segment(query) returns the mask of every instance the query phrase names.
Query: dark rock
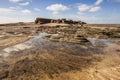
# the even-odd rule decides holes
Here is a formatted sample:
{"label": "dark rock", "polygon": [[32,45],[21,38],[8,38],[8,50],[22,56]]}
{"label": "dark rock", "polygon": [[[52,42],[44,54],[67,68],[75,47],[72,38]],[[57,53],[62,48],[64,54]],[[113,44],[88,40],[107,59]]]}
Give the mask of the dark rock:
{"label": "dark rock", "polygon": [[0,80],[1,80],[8,77],[9,73],[9,71],[4,71],[6,72],[1,72],[0,75]]}

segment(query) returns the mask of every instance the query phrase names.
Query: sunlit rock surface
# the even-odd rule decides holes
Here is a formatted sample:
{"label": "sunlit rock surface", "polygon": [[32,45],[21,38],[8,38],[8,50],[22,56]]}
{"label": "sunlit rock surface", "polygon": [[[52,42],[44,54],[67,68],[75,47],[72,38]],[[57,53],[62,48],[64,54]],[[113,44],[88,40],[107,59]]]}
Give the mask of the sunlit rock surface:
{"label": "sunlit rock surface", "polygon": [[120,40],[113,41],[113,40],[102,39],[92,38],[87,38],[87,40],[92,44],[85,44],[83,45],[70,43],[64,42],[53,42],[42,38],[45,36],[49,37],[50,36],[58,36],[57,34],[53,34],[41,33],[37,36],[34,36],[29,40],[23,43],[17,44],[17,45],[6,48],[0,51],[0,65],[1,63],[0,70],[0,79],[6,79],[10,80],[11,79],[15,80],[20,79],[32,79],[56,80],[64,80],[62,79],[69,80],[77,80],[81,79],[86,80],[94,80],[98,79],[103,80],[107,80],[111,79],[115,80],[119,80],[120,78],[119,69],[120,71],[120,61],[119,63],[120,57],[120,52],[117,50],[120,50],[120,45],[116,43]]}

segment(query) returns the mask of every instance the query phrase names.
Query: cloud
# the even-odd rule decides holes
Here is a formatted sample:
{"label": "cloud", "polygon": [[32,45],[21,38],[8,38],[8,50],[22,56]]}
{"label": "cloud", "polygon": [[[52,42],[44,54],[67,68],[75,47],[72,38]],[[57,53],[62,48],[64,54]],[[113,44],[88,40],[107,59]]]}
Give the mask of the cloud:
{"label": "cloud", "polygon": [[[3,8],[0,8],[0,15],[5,15],[3,14],[10,15],[18,15],[27,14],[31,14],[31,10],[27,9],[22,9],[21,7],[17,6],[13,7]],[[20,14],[21,13],[23,14]]]}
{"label": "cloud", "polygon": [[53,4],[49,6],[46,8],[46,9],[50,11],[52,11],[53,14],[59,14],[59,12],[68,10],[69,8],[67,6],[60,4]]}
{"label": "cloud", "polygon": [[10,13],[14,11],[14,10],[7,8],[0,8],[0,13]]}
{"label": "cloud", "polygon": [[25,2],[23,3],[19,3],[19,5],[24,6],[26,6],[30,4],[30,2]]}
{"label": "cloud", "polygon": [[21,6],[25,6],[29,5],[32,1],[33,0],[9,0],[9,1],[17,4]]}
{"label": "cloud", "polygon": [[21,7],[20,9],[19,6],[14,7],[2,8],[0,8],[0,17],[1,21],[0,19],[0,24],[3,23],[9,23],[18,22],[25,21],[29,21],[33,19],[33,16],[31,16],[31,11],[27,9],[24,9],[24,11]]}
{"label": "cloud", "polygon": [[30,10],[27,9],[20,11],[24,14],[30,14],[32,12]]}
{"label": "cloud", "polygon": [[87,11],[92,7],[85,4],[83,4],[78,6],[78,10],[81,12]]}
{"label": "cloud", "polygon": [[102,0],[97,0],[95,3],[95,5],[99,5],[104,1]]}
{"label": "cloud", "polygon": [[0,20],[0,24],[5,23],[9,23],[22,22],[30,22],[34,20],[33,18],[29,17],[30,18],[26,17],[17,17],[13,16],[15,17],[7,16],[0,16],[0,18],[3,20]]}
{"label": "cloud", "polygon": [[96,12],[100,10],[101,8],[99,5],[104,1],[102,0],[97,0],[96,2],[91,5],[83,4],[79,5],[78,8],[79,12],[77,13],[88,12]]}
{"label": "cloud", "polygon": [[14,3],[22,1],[20,0],[9,0],[10,2],[14,2]]}
{"label": "cloud", "polygon": [[88,11],[91,12],[96,12],[102,9],[98,6],[97,7],[93,7]]}
{"label": "cloud", "polygon": [[35,11],[42,11],[38,8],[34,8]]}
{"label": "cloud", "polygon": [[13,7],[9,7],[9,9],[14,10],[20,10],[22,8],[19,6],[15,6]]}
{"label": "cloud", "polygon": [[79,10],[78,14],[82,14],[81,13],[83,14],[83,12],[96,12],[102,9],[100,8],[102,7],[91,5],[90,6],[85,4],[81,4],[83,5],[78,6],[78,10]]}

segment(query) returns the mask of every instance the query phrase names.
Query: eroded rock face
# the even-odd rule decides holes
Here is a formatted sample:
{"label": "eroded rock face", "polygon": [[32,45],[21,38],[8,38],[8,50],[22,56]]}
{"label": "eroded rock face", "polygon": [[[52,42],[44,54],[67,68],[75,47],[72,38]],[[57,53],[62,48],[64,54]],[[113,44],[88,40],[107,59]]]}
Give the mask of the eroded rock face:
{"label": "eroded rock face", "polygon": [[36,24],[40,24],[53,23],[58,23],[71,24],[81,24],[79,25],[84,26],[82,25],[87,23],[80,21],[76,21],[63,19],[53,19],[41,18],[36,18],[35,23]]}
{"label": "eroded rock face", "polygon": [[[9,71],[8,70],[9,64],[5,63],[4,62],[6,61],[2,62],[2,59],[0,62],[0,80],[4,79],[4,78],[8,77]],[[1,69],[4,68],[4,70]]]}
{"label": "eroded rock face", "polygon": [[42,24],[47,23],[51,23],[51,19],[41,18],[36,18],[35,23],[36,24]]}

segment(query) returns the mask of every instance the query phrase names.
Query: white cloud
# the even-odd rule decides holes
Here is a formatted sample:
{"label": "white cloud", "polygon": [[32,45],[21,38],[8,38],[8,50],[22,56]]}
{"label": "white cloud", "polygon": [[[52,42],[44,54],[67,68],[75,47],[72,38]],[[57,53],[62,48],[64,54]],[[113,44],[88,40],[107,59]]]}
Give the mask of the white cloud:
{"label": "white cloud", "polygon": [[99,5],[104,1],[102,0],[97,0],[95,3],[95,5]]}
{"label": "white cloud", "polygon": [[22,1],[20,0],[9,0],[10,2],[14,2],[14,3]]}
{"label": "white cloud", "polygon": [[84,4],[79,5],[78,8],[79,12],[77,13],[86,12],[96,12],[100,10],[101,8],[99,5],[104,1],[102,0],[97,0],[96,2],[90,5]]}
{"label": "white cloud", "polygon": [[59,12],[55,11],[54,10],[53,14],[59,14]]}
{"label": "white cloud", "polygon": [[5,15],[3,14],[8,15],[23,15],[21,14],[20,13],[20,12],[24,14],[31,14],[31,10],[27,9],[22,9],[21,7],[17,6],[13,7],[3,8],[0,8],[0,15]]}
{"label": "white cloud", "polygon": [[0,13],[10,13],[14,11],[14,10],[7,8],[0,8]]}
{"label": "white cloud", "polygon": [[19,3],[19,5],[24,6],[26,6],[30,4],[30,2],[25,2],[23,3]]}
{"label": "white cloud", "polygon": [[17,5],[25,6],[29,5],[32,1],[33,0],[8,0],[11,2],[19,4]]}
{"label": "white cloud", "polygon": [[9,9],[14,10],[18,10],[22,8],[19,6],[15,6],[13,7],[9,7]]}
{"label": "white cloud", "polygon": [[[1,21],[0,19],[0,24],[3,23],[9,23],[20,22],[23,21],[21,22],[27,21],[34,20],[32,16],[28,14],[32,13],[31,12],[31,11],[27,9],[23,10],[21,8],[17,7],[11,7],[7,8],[0,8],[0,17]],[[26,15],[25,16],[25,14],[26,14]]]}
{"label": "white cloud", "polygon": [[34,20],[33,18],[29,17],[30,18],[26,17],[17,17],[5,16],[0,16],[1,20],[0,19],[0,24],[6,23],[10,23],[21,22],[30,22]]}
{"label": "white cloud", "polygon": [[78,6],[78,10],[82,12],[87,11],[89,10],[91,6],[85,5],[87,4],[83,4]]}
{"label": "white cloud", "polygon": [[20,11],[24,14],[30,14],[32,12],[30,10],[27,9]]}
{"label": "white cloud", "polygon": [[68,7],[61,4],[53,4],[49,6],[46,8],[46,9],[53,12],[53,14],[57,14],[61,11],[65,11],[68,10]]}
{"label": "white cloud", "polygon": [[98,6],[97,7],[93,7],[88,11],[91,12],[96,12],[102,9]]}
{"label": "white cloud", "polygon": [[35,11],[42,11],[38,8],[34,8]]}

